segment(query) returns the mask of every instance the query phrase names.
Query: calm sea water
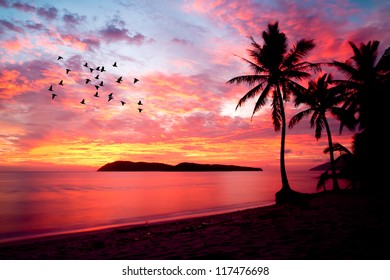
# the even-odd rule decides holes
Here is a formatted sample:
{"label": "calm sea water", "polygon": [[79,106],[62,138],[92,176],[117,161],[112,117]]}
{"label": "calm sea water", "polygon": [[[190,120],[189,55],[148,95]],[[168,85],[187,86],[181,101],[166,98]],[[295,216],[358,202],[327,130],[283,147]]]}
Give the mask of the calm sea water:
{"label": "calm sea water", "polygon": [[[273,204],[275,192],[281,188],[279,172],[262,172],[0,172],[0,242],[37,236],[96,229],[120,225],[145,223],[218,213]],[[318,172],[294,172],[289,174],[290,185],[296,190],[309,193],[315,192]]]}

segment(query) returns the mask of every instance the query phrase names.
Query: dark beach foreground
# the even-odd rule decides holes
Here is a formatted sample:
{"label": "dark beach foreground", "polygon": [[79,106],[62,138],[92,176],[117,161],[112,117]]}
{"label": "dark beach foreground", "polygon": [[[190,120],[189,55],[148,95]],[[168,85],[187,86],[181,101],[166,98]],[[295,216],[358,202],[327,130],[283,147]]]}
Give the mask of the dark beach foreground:
{"label": "dark beach foreground", "polygon": [[291,205],[275,205],[223,214],[154,224],[115,228],[97,231],[48,237],[4,244],[0,244],[0,259],[9,260],[17,259],[24,260],[36,259],[40,260],[53,259],[65,259],[69,260],[84,259],[120,259],[124,260],[173,259],[263,259],[272,260],[276,259],[321,260],[362,260],[390,259],[390,204],[387,197],[362,195],[357,193],[345,192],[339,194],[325,193],[314,195],[303,203]]}

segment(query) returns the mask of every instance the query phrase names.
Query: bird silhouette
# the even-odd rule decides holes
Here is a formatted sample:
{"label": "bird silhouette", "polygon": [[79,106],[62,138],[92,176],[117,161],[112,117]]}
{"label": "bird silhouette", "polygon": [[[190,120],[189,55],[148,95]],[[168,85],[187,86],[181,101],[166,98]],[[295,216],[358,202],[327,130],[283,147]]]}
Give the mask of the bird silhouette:
{"label": "bird silhouette", "polygon": [[113,67],[117,67],[117,62],[114,62]]}
{"label": "bird silhouette", "polygon": [[103,81],[101,81],[99,85],[102,87],[103,87]]}
{"label": "bird silhouette", "polygon": [[134,78],[134,84],[138,82],[139,80],[140,79]]}
{"label": "bird silhouette", "polygon": [[51,91],[53,91],[53,89],[52,85],[51,85],[48,90]]}
{"label": "bird silhouette", "polygon": [[99,79],[99,73],[96,77],[95,75],[95,79]]}
{"label": "bird silhouette", "polygon": [[85,67],[89,67],[87,61],[83,66]]}
{"label": "bird silhouette", "polygon": [[142,100],[139,100],[138,105],[143,105],[141,101]]}
{"label": "bird silhouette", "polygon": [[121,83],[123,79],[122,80],[122,76],[118,78],[116,82],[119,83]]}
{"label": "bird silhouette", "polygon": [[100,71],[100,66],[99,66],[94,70]]}
{"label": "bird silhouette", "polygon": [[71,70],[70,69],[66,69],[66,74],[68,74]]}
{"label": "bird silhouette", "polygon": [[86,105],[85,100],[86,99],[82,99],[82,101],[80,103],[84,105]]}
{"label": "bird silhouette", "polygon": [[63,81],[62,79],[59,83],[59,85],[63,85]]}
{"label": "bird silhouette", "polygon": [[52,99],[53,99],[58,95],[53,93],[52,95]]}
{"label": "bird silhouette", "polygon": [[86,84],[87,84],[92,81],[90,79],[86,79],[85,85]]}
{"label": "bird silhouette", "polygon": [[100,89],[99,88],[99,86],[97,85],[95,85],[96,90]]}
{"label": "bird silhouette", "polygon": [[122,105],[122,106],[126,104],[126,102],[122,101],[120,101]]}
{"label": "bird silhouette", "polygon": [[93,68],[89,68],[91,73],[95,70]]}
{"label": "bird silhouette", "polygon": [[102,66],[100,71],[102,72],[106,72],[105,68],[106,67]]}
{"label": "bird silhouette", "polygon": [[94,95],[95,97],[99,97],[98,93],[97,91]]}
{"label": "bird silhouette", "polygon": [[62,56],[58,56],[58,59],[56,60],[60,60],[64,58]]}
{"label": "bird silhouette", "polygon": [[138,108],[139,113],[141,113],[143,109],[142,108]]}
{"label": "bird silhouette", "polygon": [[115,99],[113,97],[113,93],[110,93],[108,96],[108,102],[113,99]]}

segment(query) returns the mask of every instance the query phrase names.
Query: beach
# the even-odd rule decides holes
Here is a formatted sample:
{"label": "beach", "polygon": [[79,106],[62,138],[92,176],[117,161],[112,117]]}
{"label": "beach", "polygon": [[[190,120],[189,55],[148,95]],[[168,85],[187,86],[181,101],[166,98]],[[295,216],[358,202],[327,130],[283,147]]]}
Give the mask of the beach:
{"label": "beach", "polygon": [[299,204],[274,205],[209,216],[150,224],[133,225],[88,232],[60,235],[0,244],[0,259],[7,260],[61,260],[146,260],[157,259],[170,260],[174,259],[185,260],[235,259],[240,260],[258,259],[277,260],[363,260],[390,259],[390,206],[386,197],[345,191],[341,193],[324,193],[316,194]]}

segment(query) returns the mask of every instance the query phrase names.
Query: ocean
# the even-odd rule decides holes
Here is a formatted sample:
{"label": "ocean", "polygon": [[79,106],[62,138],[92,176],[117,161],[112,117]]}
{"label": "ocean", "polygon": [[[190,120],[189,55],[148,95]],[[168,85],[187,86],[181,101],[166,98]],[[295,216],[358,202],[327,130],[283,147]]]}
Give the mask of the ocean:
{"label": "ocean", "polygon": [[[0,242],[57,234],[107,228],[116,226],[147,223],[220,213],[274,204],[275,194],[281,187],[279,172],[273,171],[251,172],[0,172]],[[315,193],[319,172],[306,171],[288,173],[291,187],[295,190],[307,193]]]}

